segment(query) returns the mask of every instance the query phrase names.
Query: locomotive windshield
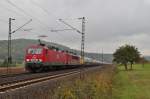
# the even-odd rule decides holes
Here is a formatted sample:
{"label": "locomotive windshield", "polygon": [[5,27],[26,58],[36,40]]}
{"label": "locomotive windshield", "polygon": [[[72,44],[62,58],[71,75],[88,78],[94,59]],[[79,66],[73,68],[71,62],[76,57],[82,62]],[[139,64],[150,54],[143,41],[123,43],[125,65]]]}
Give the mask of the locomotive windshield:
{"label": "locomotive windshield", "polygon": [[28,50],[28,54],[41,54],[42,53],[42,49],[40,48],[31,48],[29,49]]}

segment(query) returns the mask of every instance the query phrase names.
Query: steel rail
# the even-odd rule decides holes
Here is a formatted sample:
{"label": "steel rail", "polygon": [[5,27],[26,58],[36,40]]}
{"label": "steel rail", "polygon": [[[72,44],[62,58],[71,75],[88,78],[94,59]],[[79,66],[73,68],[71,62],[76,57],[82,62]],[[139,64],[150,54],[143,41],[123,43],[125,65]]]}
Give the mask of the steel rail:
{"label": "steel rail", "polygon": [[29,80],[19,82],[15,83],[13,83],[9,84],[9,83],[6,85],[0,86],[0,93],[2,93],[10,90],[19,88],[24,87],[29,85],[34,84],[41,82],[46,81],[53,79],[64,77],[76,74],[79,74],[81,72],[79,71],[74,71],[72,72],[71,72],[60,74],[48,76],[46,77],[36,78]]}
{"label": "steel rail", "polygon": [[0,79],[1,78],[14,77],[19,75],[20,76],[21,75],[32,74],[28,72],[22,72],[24,73],[20,73],[8,74],[4,74],[0,75]]}

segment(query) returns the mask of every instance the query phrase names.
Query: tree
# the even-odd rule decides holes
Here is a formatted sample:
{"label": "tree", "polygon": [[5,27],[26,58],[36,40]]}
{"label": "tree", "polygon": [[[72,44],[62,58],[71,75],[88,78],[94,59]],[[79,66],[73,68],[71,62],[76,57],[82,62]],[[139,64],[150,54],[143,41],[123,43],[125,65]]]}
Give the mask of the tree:
{"label": "tree", "polygon": [[127,64],[130,63],[130,67],[131,65],[130,69],[132,70],[132,65],[139,60],[140,56],[140,54],[138,50],[135,46],[129,45],[124,45],[126,46],[122,46],[117,49],[113,55],[114,56],[114,60],[113,61],[117,63],[122,64],[124,65],[126,70],[128,70]]}
{"label": "tree", "polygon": [[144,67],[144,64],[150,62],[143,57],[140,57],[138,61],[138,63],[142,64],[142,67]]}

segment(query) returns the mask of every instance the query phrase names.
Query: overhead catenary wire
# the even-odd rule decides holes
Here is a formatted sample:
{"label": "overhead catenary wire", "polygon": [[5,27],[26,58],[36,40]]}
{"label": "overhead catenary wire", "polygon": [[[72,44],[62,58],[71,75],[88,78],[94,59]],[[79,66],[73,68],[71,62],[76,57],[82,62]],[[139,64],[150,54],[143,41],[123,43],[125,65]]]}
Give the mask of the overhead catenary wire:
{"label": "overhead catenary wire", "polygon": [[[30,1],[36,6],[43,10],[48,16],[53,15],[55,17],[56,17],[52,12],[50,15],[50,12],[46,10],[46,9],[42,7],[37,3],[32,0]],[[63,37],[65,36],[61,34],[62,33],[56,32],[57,33],[56,36],[58,33],[58,37],[61,35],[61,37]],[[71,29],[66,29],[69,30],[73,30]],[[74,41],[72,40],[71,40],[72,42]],[[53,31],[52,29],[51,31]],[[78,39],[77,37],[76,39]],[[54,29],[54,31],[55,31],[55,30]],[[69,40],[69,42],[70,42],[70,41]]]}
{"label": "overhead catenary wire", "polygon": [[[40,20],[35,17],[34,17],[25,11],[21,8],[16,5],[9,0],[6,0],[7,2],[8,3],[23,13],[28,16],[32,17],[39,22],[42,27],[39,27],[43,29],[41,30],[45,30],[43,31],[47,30],[48,32],[48,29],[44,27],[44,24],[47,28],[48,26],[44,23],[40,21]],[[44,28],[42,28],[43,26]]]}
{"label": "overhead catenary wire", "polygon": [[[48,29],[47,28],[49,28],[49,26],[34,16],[33,16],[27,12],[25,10],[15,4],[15,3],[9,0],[6,0],[7,3],[14,7],[21,12],[26,15],[30,17],[33,17],[33,19],[37,20],[38,22],[42,27],[41,26],[42,30],[47,31],[48,32]],[[52,15],[47,10],[41,7],[40,7],[40,5],[36,5],[42,9],[45,13],[47,13],[48,15]],[[64,40],[67,40],[63,38],[64,37],[64,35],[62,35],[62,34],[58,33],[56,35],[58,35],[59,38],[63,38]],[[70,41],[69,39],[68,42],[73,42],[73,40]],[[43,27],[43,28],[42,28]],[[27,31],[28,32],[28,31]],[[66,37],[65,38],[66,38]]]}
{"label": "overhead catenary wire", "polygon": [[[34,16],[33,16],[28,13],[23,9],[22,8],[17,6],[17,5],[13,3],[9,0],[6,0],[6,2],[7,2],[14,7],[26,15],[32,18],[33,18],[39,22],[42,27],[45,26],[48,27],[47,24],[44,23],[40,20]],[[48,28],[46,28],[46,29],[47,29]],[[44,28],[45,28],[45,27],[44,27]]]}
{"label": "overhead catenary wire", "polygon": [[[29,19],[27,17],[23,17],[24,14],[23,13],[20,13],[10,8],[9,6],[4,6],[4,7],[1,7],[2,9],[7,10],[6,12],[9,12],[18,15],[22,17],[22,19]],[[6,3],[6,2],[5,2]],[[4,15],[4,14],[3,14]],[[4,17],[4,16],[3,17]],[[17,18],[18,19],[18,18]]]}
{"label": "overhead catenary wire", "polygon": [[43,10],[47,15],[53,15],[51,16],[57,17],[52,13],[50,14],[50,12],[44,8],[40,6],[41,5],[36,2],[32,0],[29,1],[34,4],[36,6]]}
{"label": "overhead catenary wire", "polygon": [[[9,4],[13,6],[25,14],[31,17],[33,17],[33,16],[29,14],[21,8],[16,5],[9,0],[6,0]],[[41,22],[42,27],[44,24],[47,28],[42,30],[44,30],[44,31],[48,28],[50,27],[45,24],[42,23],[44,22],[42,22],[38,19],[34,17],[40,24]],[[59,34],[59,36],[60,36],[60,35]]]}
{"label": "overhead catenary wire", "polygon": [[28,24],[33,20],[31,18],[29,21],[24,24],[20,27],[13,31],[11,32],[13,33],[19,30],[23,27]]}
{"label": "overhead catenary wire", "polygon": [[[53,15],[55,18],[56,16],[52,13],[51,13],[44,8],[39,5],[39,4],[32,0],[30,1],[36,6],[43,10],[48,16]],[[66,29],[69,30],[73,30],[71,29]],[[72,18],[72,20],[74,19],[76,18]],[[68,18],[68,20],[69,20],[69,19]]]}

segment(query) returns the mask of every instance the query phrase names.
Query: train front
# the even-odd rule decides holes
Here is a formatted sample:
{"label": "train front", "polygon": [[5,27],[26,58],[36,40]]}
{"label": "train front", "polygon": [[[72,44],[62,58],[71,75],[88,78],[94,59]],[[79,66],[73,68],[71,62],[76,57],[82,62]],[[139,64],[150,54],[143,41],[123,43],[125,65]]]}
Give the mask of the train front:
{"label": "train front", "polygon": [[27,70],[31,72],[38,72],[42,71],[43,59],[43,49],[45,49],[41,46],[32,46],[26,49],[25,62],[25,66],[26,70]]}

